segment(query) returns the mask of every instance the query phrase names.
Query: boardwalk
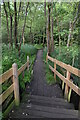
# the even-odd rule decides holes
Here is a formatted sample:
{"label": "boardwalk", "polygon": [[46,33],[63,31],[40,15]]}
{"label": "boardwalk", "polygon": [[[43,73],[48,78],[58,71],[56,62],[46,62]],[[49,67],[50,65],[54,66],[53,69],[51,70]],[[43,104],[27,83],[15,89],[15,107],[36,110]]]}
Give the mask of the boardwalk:
{"label": "boardwalk", "polygon": [[20,119],[29,118],[65,118],[63,119],[68,118],[76,118],[76,120],[79,116],[79,114],[77,110],[74,110],[74,108],[73,104],[69,103],[65,100],[63,98],[62,92],[59,85],[58,84],[50,85],[47,84],[45,74],[45,66],[43,62],[43,54],[42,50],[39,50],[37,54],[36,60],[34,64],[33,73],[34,73],[33,75],[33,79],[30,86],[30,93],[28,96],[27,93],[24,97],[23,101],[21,102],[19,107],[18,108],[14,108],[11,112],[12,113],[9,113],[8,119],[13,118],[13,119],[16,118],[22,118]]}

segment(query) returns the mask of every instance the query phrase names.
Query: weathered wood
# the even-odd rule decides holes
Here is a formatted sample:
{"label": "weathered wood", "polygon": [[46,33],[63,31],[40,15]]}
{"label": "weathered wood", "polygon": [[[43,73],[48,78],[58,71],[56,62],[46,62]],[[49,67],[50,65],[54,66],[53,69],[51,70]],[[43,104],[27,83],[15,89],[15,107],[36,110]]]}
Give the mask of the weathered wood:
{"label": "weathered wood", "polygon": [[8,107],[3,114],[3,118],[7,117],[8,113],[10,112],[13,107],[15,103],[15,100],[13,100],[13,101]]}
{"label": "weathered wood", "polygon": [[17,65],[15,62],[12,66],[13,70],[13,77],[14,89],[14,95],[15,101],[15,105],[18,106],[20,101],[19,90],[19,83],[18,78]]}
{"label": "weathered wood", "polygon": [[12,84],[9,88],[0,95],[0,105],[4,102],[7,97],[13,92],[14,88],[14,84]]}
{"label": "weathered wood", "polygon": [[80,77],[80,70],[71,66],[64,63],[53,58],[49,56],[48,55],[48,59],[53,62],[60,66],[61,67],[72,73],[77,76]]}
{"label": "weathered wood", "polygon": [[64,90],[64,81],[62,81],[62,90]]}
{"label": "weathered wood", "polygon": [[[69,88],[67,84],[66,83],[65,90],[65,95],[64,96],[66,100],[68,96],[68,94]],[[70,80],[70,72],[68,70],[66,76],[67,80]]]}
{"label": "weathered wood", "polygon": [[29,70],[29,56],[27,56],[27,70]]}
{"label": "weathered wood", "polygon": [[4,83],[4,82],[10,78],[13,74],[12,72],[12,68],[10,69],[1,75],[0,76],[0,84]]}
{"label": "weathered wood", "polygon": [[56,75],[63,81],[71,88],[72,88],[73,92],[74,90],[80,97],[80,88],[70,81],[62,75],[57,71],[55,71],[55,69],[51,66],[49,64],[49,67],[53,73],[54,71]]}
{"label": "weathered wood", "polygon": [[[56,72],[56,63],[54,63],[54,68]],[[54,72],[54,78],[56,82],[56,74]]]}

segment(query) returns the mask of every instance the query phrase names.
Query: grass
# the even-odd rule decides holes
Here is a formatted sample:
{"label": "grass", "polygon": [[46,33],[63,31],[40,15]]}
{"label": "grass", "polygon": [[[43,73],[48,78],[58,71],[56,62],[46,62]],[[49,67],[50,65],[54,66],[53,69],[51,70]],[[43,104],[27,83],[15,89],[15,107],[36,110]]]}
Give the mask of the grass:
{"label": "grass", "polygon": [[47,52],[47,48],[45,47],[43,51],[43,59],[45,63],[46,78],[47,82],[47,83],[51,85],[51,84],[55,84],[56,83],[54,79],[54,75],[49,68],[48,63],[46,63],[46,58]]}

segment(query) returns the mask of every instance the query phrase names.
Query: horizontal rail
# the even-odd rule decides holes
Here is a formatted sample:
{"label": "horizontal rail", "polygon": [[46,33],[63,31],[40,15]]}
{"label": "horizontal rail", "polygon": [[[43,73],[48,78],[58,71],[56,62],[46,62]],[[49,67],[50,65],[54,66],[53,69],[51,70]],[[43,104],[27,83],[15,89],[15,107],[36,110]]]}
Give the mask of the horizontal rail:
{"label": "horizontal rail", "polygon": [[49,60],[55,63],[61,67],[67,70],[73,74],[79,77],[80,77],[80,70],[71,66],[64,63],[53,58],[49,56],[47,56]]}
{"label": "horizontal rail", "polygon": [[70,81],[62,75],[51,66],[49,64],[49,67],[51,70],[53,72],[63,81],[72,89],[80,96],[80,88]]}
{"label": "horizontal rail", "polygon": [[0,105],[4,102],[7,97],[13,92],[14,88],[14,84],[12,84],[9,88],[0,95]]}
{"label": "horizontal rail", "polygon": [[28,62],[25,63],[25,64],[21,66],[18,70],[18,77],[22,72],[23,71],[27,68],[25,67],[28,67]]}
{"label": "horizontal rail", "polygon": [[10,69],[1,75],[0,76],[0,84],[2,84],[3,83],[13,75],[13,71],[12,68]]}

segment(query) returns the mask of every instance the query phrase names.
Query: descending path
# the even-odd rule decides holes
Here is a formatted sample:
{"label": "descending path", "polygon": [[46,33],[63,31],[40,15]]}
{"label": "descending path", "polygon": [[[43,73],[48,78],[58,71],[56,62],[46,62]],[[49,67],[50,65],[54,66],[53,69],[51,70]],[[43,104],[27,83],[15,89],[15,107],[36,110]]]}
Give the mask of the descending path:
{"label": "descending path", "polygon": [[36,60],[34,66],[33,70],[34,72],[33,79],[31,85],[31,91],[33,95],[38,95],[50,97],[52,96],[57,97],[55,96],[62,98],[63,97],[62,92],[58,84],[52,85],[48,85],[46,81],[45,72],[45,66],[43,62],[43,51],[41,50],[39,50],[37,54]]}
{"label": "descending path", "polygon": [[79,114],[77,110],[74,110],[74,108],[73,104],[69,103],[63,99],[63,97],[62,92],[58,84],[50,85],[47,84],[45,74],[45,66],[43,62],[43,51],[41,50],[39,50],[37,54],[36,60],[34,64],[33,73],[34,73],[33,75],[33,79],[30,86],[30,94],[28,95],[26,94],[23,100],[18,108],[14,108],[11,113],[10,113],[8,117],[9,119],[11,118],[15,119],[13,118],[22,118],[20,119],[29,118],[65,118],[63,119],[68,118],[78,118]]}

